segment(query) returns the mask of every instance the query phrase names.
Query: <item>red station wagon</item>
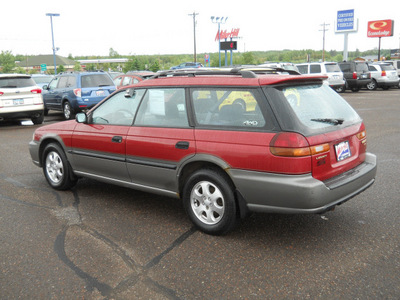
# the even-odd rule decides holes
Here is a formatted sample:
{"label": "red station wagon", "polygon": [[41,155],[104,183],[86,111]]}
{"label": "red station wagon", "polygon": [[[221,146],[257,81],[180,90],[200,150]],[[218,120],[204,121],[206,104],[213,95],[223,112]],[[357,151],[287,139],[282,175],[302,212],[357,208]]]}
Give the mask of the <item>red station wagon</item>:
{"label": "red station wagon", "polygon": [[224,234],[233,229],[239,219],[251,212],[280,213],[323,213],[359,194],[374,183],[376,172],[376,156],[366,151],[367,145],[366,129],[362,119],[346,101],[323,82],[327,77],[282,74],[272,69],[237,69],[228,70],[200,70],[166,71],[153,78],[115,92],[87,113],[79,113],[74,120],[44,126],[37,129],[30,144],[30,153],[34,164],[43,168],[44,174],[51,187],[60,190],[70,189],[81,176],[144,191],[181,199],[192,222],[202,231],[214,235]]}

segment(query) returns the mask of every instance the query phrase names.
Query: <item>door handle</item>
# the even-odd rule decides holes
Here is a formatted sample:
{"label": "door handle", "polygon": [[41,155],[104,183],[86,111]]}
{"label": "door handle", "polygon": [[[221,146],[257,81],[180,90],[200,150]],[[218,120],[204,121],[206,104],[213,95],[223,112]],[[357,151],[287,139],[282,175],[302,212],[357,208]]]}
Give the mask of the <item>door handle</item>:
{"label": "door handle", "polygon": [[180,141],[176,143],[175,148],[180,149],[188,149],[189,147],[189,142],[185,141]]}
{"label": "door handle", "polygon": [[112,142],[117,143],[121,143],[123,139],[122,136],[115,136],[113,137],[112,138]]}

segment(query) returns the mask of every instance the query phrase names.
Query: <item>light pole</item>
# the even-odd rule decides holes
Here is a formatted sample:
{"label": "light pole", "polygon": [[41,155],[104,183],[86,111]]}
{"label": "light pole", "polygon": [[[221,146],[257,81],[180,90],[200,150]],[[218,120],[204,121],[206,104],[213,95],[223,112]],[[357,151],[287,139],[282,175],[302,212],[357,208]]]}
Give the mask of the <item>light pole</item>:
{"label": "light pole", "polygon": [[53,26],[52,17],[56,17],[61,15],[57,13],[46,13],[46,16],[50,16],[51,24],[52,41],[53,56],[54,62],[55,75],[57,75],[56,60],[56,49],[54,45],[54,39],[53,30]]}
{"label": "light pole", "polygon": [[221,63],[220,44],[220,24],[223,23],[221,24],[225,23],[228,18],[229,17],[217,17],[211,16],[211,21],[218,24],[218,35],[219,53],[219,67],[221,67]]}

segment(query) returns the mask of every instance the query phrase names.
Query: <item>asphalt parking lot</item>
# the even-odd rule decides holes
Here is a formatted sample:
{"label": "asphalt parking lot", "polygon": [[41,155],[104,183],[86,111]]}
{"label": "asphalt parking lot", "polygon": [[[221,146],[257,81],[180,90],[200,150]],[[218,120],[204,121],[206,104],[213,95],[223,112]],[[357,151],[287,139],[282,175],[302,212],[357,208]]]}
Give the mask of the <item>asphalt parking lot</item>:
{"label": "asphalt parking lot", "polygon": [[[52,190],[45,180],[41,170],[32,164],[28,150],[28,144],[37,125],[23,125],[19,122],[0,123],[0,299],[316,299],[400,299],[400,198],[399,194],[400,162],[400,89],[379,90],[373,91],[348,92],[341,94],[363,118],[367,128],[368,150],[378,156],[378,174],[375,184],[369,189],[331,212],[321,215],[288,215],[254,214],[242,221],[241,225],[227,236],[217,237],[204,234],[194,229],[186,216],[180,201],[105,184],[89,179],[80,180],[73,190],[63,192]],[[45,119],[45,123],[62,121],[61,113],[51,113]]]}

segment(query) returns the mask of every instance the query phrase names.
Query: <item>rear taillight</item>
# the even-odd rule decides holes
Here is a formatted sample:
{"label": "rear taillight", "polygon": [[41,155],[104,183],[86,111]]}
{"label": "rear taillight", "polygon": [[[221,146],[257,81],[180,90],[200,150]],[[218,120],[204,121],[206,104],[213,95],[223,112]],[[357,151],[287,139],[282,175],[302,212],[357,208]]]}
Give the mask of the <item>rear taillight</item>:
{"label": "rear taillight", "polygon": [[0,91],[0,95],[1,97],[4,93]]}
{"label": "rear taillight", "polygon": [[42,90],[40,89],[35,89],[31,90],[31,93],[36,94],[41,94],[42,92]]}
{"label": "rear taillight", "polygon": [[381,74],[381,76],[386,76],[386,71],[384,69]]}
{"label": "rear taillight", "polygon": [[329,151],[329,144],[323,144],[315,146],[309,146],[308,142],[305,137],[297,133],[286,133],[278,133],[270,142],[270,150],[272,154],[277,156],[292,157],[301,157],[314,155]]}
{"label": "rear taillight", "polygon": [[75,95],[75,96],[80,97],[81,97],[81,89],[79,88],[75,89],[73,91]]}
{"label": "rear taillight", "polygon": [[357,79],[357,72],[353,72],[353,79]]}

